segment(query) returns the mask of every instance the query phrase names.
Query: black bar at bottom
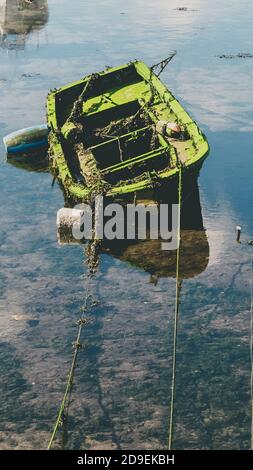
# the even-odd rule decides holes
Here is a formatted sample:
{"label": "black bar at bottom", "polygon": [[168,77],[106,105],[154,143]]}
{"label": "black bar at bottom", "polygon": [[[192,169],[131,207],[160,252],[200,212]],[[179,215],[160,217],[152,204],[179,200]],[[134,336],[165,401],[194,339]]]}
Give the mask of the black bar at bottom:
{"label": "black bar at bottom", "polygon": [[88,465],[97,465],[103,468],[112,468],[119,465],[132,467],[141,465],[170,466],[184,465],[186,466],[202,464],[215,465],[224,463],[227,464],[247,466],[253,467],[253,451],[208,451],[196,450],[186,451],[182,450],[170,451],[140,451],[136,450],[130,451],[84,451],[16,451],[0,451],[0,466],[14,464],[23,465],[27,468],[49,464],[65,465],[70,465],[70,468],[81,468]]}

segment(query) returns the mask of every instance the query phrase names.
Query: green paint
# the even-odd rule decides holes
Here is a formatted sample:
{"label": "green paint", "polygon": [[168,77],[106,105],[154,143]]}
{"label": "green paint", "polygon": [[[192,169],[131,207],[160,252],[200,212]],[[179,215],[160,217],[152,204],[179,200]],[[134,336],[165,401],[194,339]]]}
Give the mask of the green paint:
{"label": "green paint", "polygon": [[[83,103],[80,121],[85,122],[100,123],[110,112],[110,118],[105,127],[109,124],[120,119],[129,118],[127,111],[128,106],[136,107],[149,121],[149,125],[142,124],[136,129],[124,132],[123,128],[102,142],[96,142],[89,147],[92,152],[102,154],[100,158],[101,172],[105,178],[113,175],[115,181],[109,185],[107,194],[113,196],[129,194],[144,190],[152,187],[152,176],[164,181],[175,177],[179,170],[178,167],[177,154],[183,163],[183,171],[200,165],[208,153],[209,148],[206,138],[195,123],[172,94],[155,74],[142,62],[137,61],[123,66],[109,69],[96,75],[92,81]],[[67,120],[74,104],[91,78],[88,76],[76,82],[49,93],[47,101],[47,108],[48,124],[52,130],[50,137],[50,163],[51,169],[57,177],[67,196],[77,201],[86,200],[89,195],[89,190],[85,183],[79,183],[75,182],[66,148],[63,143],[75,125]],[[189,136],[188,140],[174,143],[163,137],[160,133],[156,135],[156,146],[145,151],[141,150],[148,132],[155,128],[158,121],[174,122],[184,127]],[[134,154],[121,161],[120,154],[125,145],[129,145]],[[127,168],[131,173],[132,177],[121,178]],[[144,165],[149,165],[149,178]],[[86,124],[83,124],[83,132],[86,132]],[[115,153],[115,161],[112,165],[113,154]],[[140,148],[138,155],[135,151]],[[116,158],[117,151],[120,156]],[[140,174],[142,166],[144,171]]]}

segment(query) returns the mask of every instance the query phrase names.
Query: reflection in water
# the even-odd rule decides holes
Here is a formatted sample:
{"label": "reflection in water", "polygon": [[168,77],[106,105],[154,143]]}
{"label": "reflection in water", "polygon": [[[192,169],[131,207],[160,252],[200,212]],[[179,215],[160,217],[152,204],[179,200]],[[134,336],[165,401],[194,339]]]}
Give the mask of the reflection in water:
{"label": "reflection in water", "polygon": [[[209,256],[209,246],[205,230],[204,231],[197,179],[197,174],[190,179],[188,177],[183,183],[183,188],[181,218],[180,272],[180,278],[185,279],[197,276],[205,270],[208,264]],[[150,274],[150,281],[156,284],[159,278],[170,277],[175,277],[176,269],[176,250],[170,251],[161,250],[161,240],[148,240],[104,240],[101,248],[103,252],[139,268]],[[155,195],[155,202],[167,203],[170,208],[172,203],[177,203],[177,187],[168,184],[166,193],[161,191]],[[78,243],[73,239],[71,231],[62,229],[58,233],[58,237],[60,244],[65,244]]]}
{"label": "reflection in water", "polygon": [[26,43],[26,39],[29,33],[42,29],[47,22],[49,17],[47,0],[35,0],[31,2],[24,0],[0,0],[0,44],[2,48],[11,49],[24,49]]}
{"label": "reflection in water", "polygon": [[[184,179],[183,184],[182,204],[181,213],[181,237],[180,260],[180,278],[185,279],[197,276],[205,270],[208,264],[209,256],[209,246],[205,231],[203,227],[203,223],[197,178],[198,178],[198,173]],[[150,274],[150,281],[156,284],[157,280],[162,277],[175,277],[176,267],[176,250],[170,251],[162,250],[160,240],[115,240],[111,241],[105,240],[102,245],[102,252],[106,253],[116,258],[129,263],[141,269]],[[43,151],[40,153],[36,152],[27,156],[21,155],[11,155],[7,160],[8,163],[18,168],[33,172],[49,172],[48,159]],[[170,208],[172,203],[177,203],[177,195],[178,189],[176,185],[169,184],[162,190],[158,190],[153,196],[153,202],[158,203],[160,202],[168,204]],[[60,244],[75,244],[78,242],[72,238],[72,231],[61,229],[57,233]],[[66,201],[66,205],[69,205],[69,201]]]}
{"label": "reflection in water", "polygon": [[21,155],[13,155],[7,156],[7,163],[19,169],[25,170],[31,172],[49,172],[48,156],[45,154],[45,150],[42,150],[44,151],[33,153],[35,154]]}
{"label": "reflection in water", "polygon": [[[82,75],[135,58],[142,58],[150,64],[158,61],[169,48],[178,50],[178,56],[171,68],[164,72],[163,80],[184,102],[188,110],[205,128],[212,151],[201,174],[201,202],[212,259],[204,273],[184,281],[181,294],[176,408],[175,449],[248,449],[250,445],[249,335],[250,273],[250,246],[235,243],[235,226],[239,223],[243,228],[243,241],[253,237],[253,209],[251,168],[252,154],[252,60],[221,61],[216,54],[249,51],[249,39],[252,33],[252,1],[238,2],[161,0],[157,2],[112,0],[92,2],[59,0],[50,2],[54,10],[49,27],[49,42],[38,55],[33,47],[28,47],[22,61],[2,49],[1,66],[6,79],[12,78],[12,83],[1,83],[2,102],[0,124],[1,136],[24,125],[33,125],[42,121],[45,97],[49,88],[70,82]],[[83,251],[79,246],[59,248],[55,242],[55,215],[62,203],[62,195],[57,189],[50,191],[51,176],[43,174],[29,174],[1,164],[1,233],[0,314],[2,342],[0,349],[1,373],[1,449],[40,449],[46,447],[64,390],[83,292],[83,266],[80,260]],[[123,449],[165,449],[167,444],[168,406],[170,395],[172,313],[174,309],[175,278],[160,278],[157,286],[147,283],[149,274],[107,254],[102,256],[97,288],[101,305],[90,328],[85,331],[84,340],[90,344],[80,352],[70,412],[68,447],[78,449],[111,449],[119,440]],[[27,71],[40,72],[45,77],[33,82],[20,79]],[[41,320],[36,327],[29,326],[26,320],[13,320],[13,314]],[[181,4],[200,12],[180,12],[173,9]],[[238,127],[233,118],[250,122],[247,133],[244,125]],[[194,258],[198,250],[196,241]]]}
{"label": "reflection in water", "polygon": [[[190,182],[185,182],[183,190],[183,200],[181,216],[181,234],[180,257],[180,278],[185,279],[197,276],[205,270],[208,264],[209,254],[209,247],[207,237],[203,225],[198,186],[196,177]],[[104,249],[108,254],[127,262],[147,272],[151,275],[151,281],[156,282],[159,277],[175,277],[176,269],[176,251],[165,251],[161,249],[161,240],[137,240],[131,241],[127,240],[119,241],[110,243],[106,242]],[[166,196],[165,198],[160,194],[161,199],[163,203],[167,203],[170,207],[171,203],[178,201],[171,193],[170,197]]]}
{"label": "reflection in water", "polygon": [[[150,378],[150,362],[154,367],[152,375],[162,368],[164,359],[168,355],[167,346],[158,341],[157,349],[150,348],[149,339],[150,331],[155,329],[164,316],[156,311],[156,295],[162,282],[156,287],[149,287],[154,303],[147,301],[147,292],[145,288],[145,314],[142,310],[141,302],[135,311],[125,299],[123,289],[111,278],[109,292],[98,297],[102,300],[104,296],[116,297],[117,305],[121,304],[127,313],[126,320],[117,316],[117,321],[109,323],[109,334],[112,345],[108,347],[108,337],[105,341],[106,322],[113,319],[109,317],[101,323],[99,307],[95,314],[96,318],[96,346],[93,339],[89,345],[89,330],[85,332],[87,342],[86,347],[91,348],[88,354],[92,354],[92,377],[89,376],[89,367],[81,352],[78,363],[80,369],[75,381],[76,390],[72,397],[71,410],[67,408],[61,438],[54,443],[59,448],[82,448],[83,424],[79,424],[79,435],[74,424],[76,420],[78,405],[90,394],[80,389],[79,379],[85,375],[85,382],[97,392],[92,393],[92,404],[89,412],[92,417],[85,431],[85,446],[92,448],[107,448],[119,449],[124,448],[124,432],[118,426],[118,416],[122,407],[121,394],[117,395],[117,391],[125,389],[123,403],[127,398],[137,397],[129,405],[129,420],[133,428],[137,418],[158,427],[162,436],[161,440],[165,442],[166,436],[163,432],[164,421],[157,419],[157,403],[153,401],[152,387],[158,384]],[[197,276],[207,268],[209,257],[209,246],[203,223],[197,178],[198,174],[183,180],[181,224],[180,267],[180,281]],[[176,277],[176,251],[162,251],[160,240],[114,240],[110,242],[103,240],[102,252],[145,271],[151,276],[150,280],[155,286],[159,278]],[[156,192],[154,201],[170,204],[177,202],[178,190],[177,185],[168,184],[165,192]],[[167,409],[169,401],[168,393],[170,379],[167,370],[155,392],[158,398]],[[58,233],[60,243],[65,244],[78,243],[73,240],[72,234],[65,232]],[[118,335],[124,328],[124,332],[121,341],[122,353],[116,348],[119,340]],[[145,284],[144,279],[142,285],[138,285],[138,294],[141,298]],[[133,431],[133,442],[139,441],[138,431]],[[142,346],[139,346],[140,330],[146,332],[142,338]],[[147,406],[143,408],[138,402],[139,398]],[[167,309],[173,309],[169,300]],[[132,369],[127,369],[133,360]],[[136,381],[133,387],[133,380],[136,373]],[[169,343],[170,345],[170,329],[168,329]],[[128,278],[120,282],[130,282]],[[134,354],[139,350],[139,357]],[[129,285],[125,290],[129,293]],[[103,275],[108,276],[104,269]],[[164,328],[168,326],[165,321]],[[94,423],[99,419],[99,424]]]}

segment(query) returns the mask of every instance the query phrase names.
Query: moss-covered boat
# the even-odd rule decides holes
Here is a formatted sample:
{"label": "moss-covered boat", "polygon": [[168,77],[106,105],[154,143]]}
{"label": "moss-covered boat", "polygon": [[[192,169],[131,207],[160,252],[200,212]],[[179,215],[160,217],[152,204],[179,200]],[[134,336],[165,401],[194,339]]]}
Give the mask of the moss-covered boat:
{"label": "moss-covered boat", "polygon": [[48,126],[51,130],[49,141],[50,167],[65,191],[65,195],[75,201],[85,201],[95,189],[111,196],[124,196],[148,189],[174,178],[177,174],[180,166],[186,171],[199,168],[208,152],[208,144],[206,138],[195,123],[171,93],[149,67],[142,62],[137,61],[117,68],[110,68],[103,72],[86,77],[79,81],[50,92],[48,96],[47,105]]}

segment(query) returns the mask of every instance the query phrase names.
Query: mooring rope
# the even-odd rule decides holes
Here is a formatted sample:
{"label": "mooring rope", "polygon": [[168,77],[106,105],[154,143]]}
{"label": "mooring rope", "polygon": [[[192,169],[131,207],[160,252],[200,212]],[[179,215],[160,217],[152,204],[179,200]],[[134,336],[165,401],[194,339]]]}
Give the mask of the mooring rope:
{"label": "mooring rope", "polygon": [[[55,439],[57,433],[60,426],[62,426],[66,407],[68,398],[70,393],[72,389],[75,369],[79,350],[81,347],[81,341],[80,343],[82,331],[83,326],[88,324],[88,320],[82,315],[78,322],[79,326],[76,340],[73,344],[74,349],[74,353],[70,369],[68,376],[68,380],[65,388],[65,392],[61,403],[55,424],[48,445],[47,450],[50,450]],[[86,302],[84,306],[87,309],[88,297],[88,289],[87,287],[86,298]]]}
{"label": "mooring rope", "polygon": [[251,450],[253,450],[253,253],[251,256],[251,295],[250,316],[250,353],[251,373],[250,384],[251,392],[250,390],[251,396]]}
{"label": "mooring rope", "polygon": [[159,72],[157,74],[158,78],[164,70],[177,53],[177,51],[173,51],[170,55],[170,56],[156,64],[151,67],[151,70],[154,71],[154,69],[159,68],[160,68]]}
{"label": "mooring rope", "polygon": [[180,276],[180,245],[181,223],[181,213],[182,191],[182,169],[180,165],[178,176],[178,218],[177,225],[178,229],[177,234],[177,238],[178,242],[176,258],[176,289],[175,304],[174,321],[173,344],[173,350],[172,373],[171,392],[170,411],[169,432],[168,445],[168,449],[171,450],[173,442],[174,418],[175,399],[176,377],[176,370],[177,348],[178,325],[179,311],[179,305],[181,285]]}
{"label": "mooring rope", "polygon": [[68,401],[72,391],[75,370],[77,361],[78,353],[82,346],[81,342],[81,338],[83,327],[87,326],[91,321],[85,316],[88,310],[92,310],[91,309],[98,304],[94,302],[89,305],[89,302],[92,296],[89,294],[90,288],[90,281],[94,274],[92,267],[89,267],[88,280],[86,287],[85,295],[83,304],[80,309],[81,313],[80,319],[78,321],[78,328],[77,335],[76,339],[73,344],[74,352],[69,372],[64,394],[58,413],[57,418],[47,447],[47,451],[51,449],[56,436],[59,429],[62,425],[64,421],[65,414],[65,410],[68,406]]}

